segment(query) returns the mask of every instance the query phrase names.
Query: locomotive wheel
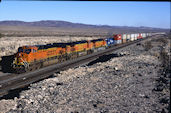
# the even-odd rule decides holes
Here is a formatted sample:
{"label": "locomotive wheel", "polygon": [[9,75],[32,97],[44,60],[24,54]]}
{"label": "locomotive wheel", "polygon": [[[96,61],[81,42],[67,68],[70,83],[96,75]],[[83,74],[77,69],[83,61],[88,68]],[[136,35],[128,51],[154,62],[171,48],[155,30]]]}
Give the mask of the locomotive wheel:
{"label": "locomotive wheel", "polygon": [[60,55],[58,58],[59,63],[60,62],[62,62],[62,57]]}
{"label": "locomotive wheel", "polygon": [[27,70],[26,68],[26,72],[29,72],[34,70],[34,66],[30,66]]}
{"label": "locomotive wheel", "polygon": [[32,70],[32,71],[36,70],[37,66],[38,65],[33,65]]}
{"label": "locomotive wheel", "polygon": [[28,68],[23,71],[27,72],[30,72],[31,70],[31,68]]}
{"label": "locomotive wheel", "polygon": [[62,62],[66,61],[66,58],[64,56],[62,59]]}
{"label": "locomotive wheel", "polygon": [[40,64],[36,64],[38,65],[35,65],[35,70],[40,69],[41,65]]}

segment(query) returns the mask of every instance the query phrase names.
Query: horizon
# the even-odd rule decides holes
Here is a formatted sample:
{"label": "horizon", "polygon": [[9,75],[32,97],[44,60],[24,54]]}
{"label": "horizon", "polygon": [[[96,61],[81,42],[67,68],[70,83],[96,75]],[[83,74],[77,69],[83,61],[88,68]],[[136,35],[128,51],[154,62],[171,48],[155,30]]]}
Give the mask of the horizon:
{"label": "horizon", "polygon": [[22,21],[27,22],[44,21],[48,20],[53,21],[64,21],[74,23],[86,24],[91,25],[97,25],[102,26],[100,25],[115,26],[139,27],[145,27],[165,29],[170,29],[170,2],[114,2],[90,1],[92,2],[86,1],[73,1],[75,2],[67,1],[48,1],[44,2],[36,1],[7,1],[5,0],[0,3],[0,11],[1,15],[0,17],[0,21]]}
{"label": "horizon", "polygon": [[[33,21],[29,21],[15,20],[3,20],[1,21],[0,19],[0,22],[7,21],[14,21],[25,22],[29,22],[27,23],[31,22],[35,22],[46,21],[60,21],[67,22],[75,24],[81,24],[88,25],[101,26],[109,26],[112,27],[117,25],[108,25],[102,24],[104,25],[100,24],[102,25],[92,24],[88,24],[75,22],[71,22],[62,20],[43,20]],[[133,27],[137,28],[144,27],[157,29],[161,29],[170,30],[170,28],[161,28],[146,26],[116,26],[119,27]]]}

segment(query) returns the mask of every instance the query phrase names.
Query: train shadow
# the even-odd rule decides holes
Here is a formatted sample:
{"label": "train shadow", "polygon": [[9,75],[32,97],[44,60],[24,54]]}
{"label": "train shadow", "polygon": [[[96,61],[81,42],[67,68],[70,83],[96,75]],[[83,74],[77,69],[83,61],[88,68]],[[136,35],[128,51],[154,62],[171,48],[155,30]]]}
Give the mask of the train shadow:
{"label": "train shadow", "polygon": [[1,97],[0,96],[0,100],[5,99],[14,99],[15,97],[19,98],[20,96],[20,94],[22,91],[29,90],[29,86],[27,86],[23,88],[19,88],[8,92],[9,93],[5,95]]}
{"label": "train shadow", "polygon": [[[24,86],[25,87],[15,89],[8,92],[9,93],[5,95],[1,97],[0,96],[0,100],[5,99],[14,99],[15,97],[20,98],[20,93],[23,91],[29,90],[30,89],[30,85],[28,85]],[[41,81],[48,78],[52,78],[55,76],[53,75],[50,76],[43,79],[41,79],[32,83],[33,84]],[[56,86],[62,85],[64,84],[60,82],[55,84],[58,85]]]}
{"label": "train shadow", "polygon": [[0,71],[2,71],[4,73],[13,73],[12,67],[11,64],[12,64],[14,59],[14,55],[10,55],[8,56],[3,56],[1,61],[0,62],[0,68],[1,66]]}
{"label": "train shadow", "polygon": [[126,55],[124,54],[119,54],[114,53],[110,54],[101,56],[95,60],[91,62],[88,63],[87,66],[90,66],[100,62],[102,63],[103,62],[109,61],[111,59],[115,57],[120,57]]}

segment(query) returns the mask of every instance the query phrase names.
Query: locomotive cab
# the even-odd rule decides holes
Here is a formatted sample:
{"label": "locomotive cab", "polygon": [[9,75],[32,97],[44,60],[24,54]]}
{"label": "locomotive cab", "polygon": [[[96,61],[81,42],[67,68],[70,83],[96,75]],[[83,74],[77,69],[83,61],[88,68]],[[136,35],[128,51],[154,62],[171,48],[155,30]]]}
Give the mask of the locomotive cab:
{"label": "locomotive cab", "polygon": [[15,55],[14,62],[13,60],[13,65],[12,65],[15,71],[16,69],[17,71],[20,70],[24,70],[29,68],[29,65],[31,61],[31,57],[34,52],[38,50],[35,49],[37,48],[33,46],[22,46],[24,47],[19,47],[17,53]]}

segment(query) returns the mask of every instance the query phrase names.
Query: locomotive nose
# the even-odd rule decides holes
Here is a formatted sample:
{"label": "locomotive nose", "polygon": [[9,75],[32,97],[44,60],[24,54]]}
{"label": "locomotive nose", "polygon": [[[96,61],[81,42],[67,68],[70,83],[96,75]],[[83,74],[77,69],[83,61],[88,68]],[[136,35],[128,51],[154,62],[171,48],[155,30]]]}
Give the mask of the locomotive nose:
{"label": "locomotive nose", "polygon": [[23,57],[25,55],[23,53],[19,53],[18,52],[17,57]]}
{"label": "locomotive nose", "polygon": [[17,56],[17,63],[20,63],[24,61],[27,61],[28,55],[24,53],[17,53],[16,58]]}
{"label": "locomotive nose", "polygon": [[22,53],[18,53],[17,56],[17,63],[21,62],[21,59],[23,55]]}

